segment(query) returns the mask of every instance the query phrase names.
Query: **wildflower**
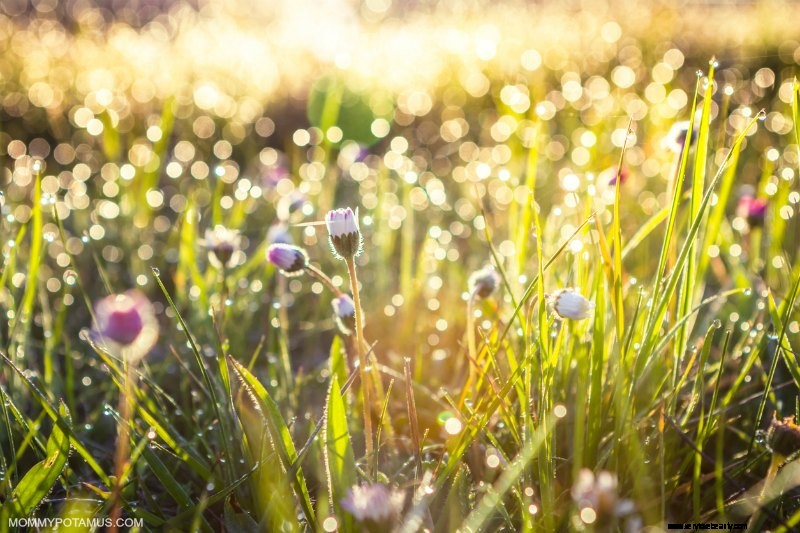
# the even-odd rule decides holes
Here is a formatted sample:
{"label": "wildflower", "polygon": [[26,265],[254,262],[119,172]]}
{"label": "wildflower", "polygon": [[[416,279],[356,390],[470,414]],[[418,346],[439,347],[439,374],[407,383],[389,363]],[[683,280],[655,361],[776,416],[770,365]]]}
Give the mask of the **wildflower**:
{"label": "wildflower", "polygon": [[369,531],[391,531],[392,527],[398,520],[404,504],[405,495],[402,491],[391,488],[384,484],[374,483],[376,484],[355,485],[348,492],[347,496],[341,500],[341,506],[348,512]]}
{"label": "wildflower", "polygon": [[141,359],[152,349],[157,339],[159,329],[152,304],[144,295],[134,289],[125,293],[107,296],[95,304],[95,316],[94,333],[110,345],[122,357],[132,363]]}
{"label": "wildflower", "polygon": [[341,294],[333,299],[331,303],[333,308],[337,324],[343,335],[351,335],[355,326],[355,307],[352,298],[346,294]]}
{"label": "wildflower", "polygon": [[[687,121],[681,121],[674,124],[663,141],[664,146],[672,152],[680,154],[683,149],[689,129],[690,123]],[[691,137],[689,141],[689,147],[696,140],[696,132],[692,131]]]}
{"label": "wildflower", "polygon": [[306,205],[309,205],[308,198],[304,194],[294,189],[291,193],[281,196],[277,203],[276,209],[278,218],[284,221],[288,221],[292,215],[296,212],[304,213]]}
{"label": "wildflower", "polygon": [[737,214],[747,220],[749,226],[754,227],[758,227],[763,226],[765,218],[767,206],[768,205],[766,200],[762,198],[756,198],[749,194],[745,194],[740,197],[737,209]]}
{"label": "wildflower", "polygon": [[241,237],[238,230],[231,230],[221,225],[217,225],[212,229],[207,229],[205,233],[205,245],[208,250],[209,262],[217,268],[226,268],[232,266],[234,255],[239,249],[241,245]]}
{"label": "wildflower", "polygon": [[773,419],[767,432],[766,441],[766,445],[774,454],[778,454],[785,458],[797,453],[800,449],[800,426],[794,423],[793,418],[789,417],[782,420]]}
{"label": "wildflower", "polygon": [[349,206],[348,208],[332,210],[328,212],[325,218],[326,224],[329,234],[329,238],[332,249],[335,256],[340,259],[350,259],[356,256],[361,252],[363,241],[358,223],[357,210],[355,214]]}
{"label": "wildflower", "polygon": [[627,180],[630,175],[630,172],[627,167],[624,166],[619,169],[619,171],[616,169],[613,170],[613,177],[608,181],[608,185],[612,186],[616,185],[618,177],[619,177],[620,184],[624,184]]}
{"label": "wildflower", "polygon": [[565,319],[581,320],[587,318],[596,305],[572,288],[566,288],[560,290],[553,294],[549,295],[549,299],[552,303],[553,309],[560,318]]}
{"label": "wildflower", "polygon": [[270,244],[292,244],[293,240],[286,224],[282,223],[276,223],[271,226],[267,232],[266,240]]}
{"label": "wildflower", "polygon": [[473,272],[468,281],[468,289],[470,294],[478,298],[483,299],[489,297],[497,288],[501,281],[500,276],[493,267],[489,266]]}
{"label": "wildflower", "polygon": [[281,273],[287,276],[296,276],[303,272],[308,265],[308,256],[304,249],[293,245],[276,243],[269,246],[267,250],[267,260],[280,269]]}
{"label": "wildflower", "polygon": [[605,524],[618,519],[623,519],[624,525],[623,531],[629,531],[631,525],[640,523],[638,518],[635,514],[635,505],[633,501],[619,498],[618,494],[617,477],[607,471],[600,471],[596,476],[591,470],[584,468],[579,472],[578,477],[571,490],[573,501],[577,504],[581,519],[588,523],[596,521],[600,524]]}

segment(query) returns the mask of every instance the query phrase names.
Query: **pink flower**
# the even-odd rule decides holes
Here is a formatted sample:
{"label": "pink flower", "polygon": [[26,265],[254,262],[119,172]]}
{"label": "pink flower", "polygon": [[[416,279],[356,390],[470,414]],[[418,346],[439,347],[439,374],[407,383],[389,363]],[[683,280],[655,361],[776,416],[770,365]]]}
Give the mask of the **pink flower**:
{"label": "pink flower", "polygon": [[742,217],[746,218],[749,225],[752,227],[762,226],[764,222],[768,204],[766,199],[753,197],[752,195],[744,195],[740,197],[737,209],[737,214]]}
{"label": "pink flower", "polygon": [[125,293],[107,296],[95,304],[95,316],[94,333],[120,356],[131,362],[135,362],[141,359],[152,349],[158,337],[159,327],[152,304],[143,294],[136,290],[132,290]]}

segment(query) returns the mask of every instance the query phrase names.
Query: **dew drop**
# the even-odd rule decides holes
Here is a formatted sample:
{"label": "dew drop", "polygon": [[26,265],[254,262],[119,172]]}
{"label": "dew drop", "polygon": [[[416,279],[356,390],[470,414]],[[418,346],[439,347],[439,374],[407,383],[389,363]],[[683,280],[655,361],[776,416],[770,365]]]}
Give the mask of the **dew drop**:
{"label": "dew drop", "polygon": [[720,319],[716,319],[712,322],[712,326],[716,329],[718,329],[722,327],[722,323]]}
{"label": "dew drop", "polygon": [[152,272],[155,276],[160,277],[160,269],[156,267],[152,267]]}

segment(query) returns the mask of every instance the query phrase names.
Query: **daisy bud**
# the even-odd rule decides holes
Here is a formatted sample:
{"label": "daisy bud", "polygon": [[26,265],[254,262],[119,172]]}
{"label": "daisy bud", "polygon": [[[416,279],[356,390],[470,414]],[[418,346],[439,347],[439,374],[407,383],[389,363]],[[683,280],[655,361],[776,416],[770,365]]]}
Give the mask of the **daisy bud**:
{"label": "daisy bud", "polygon": [[346,294],[342,294],[332,299],[332,304],[337,324],[343,335],[351,335],[355,327],[355,307],[352,298]]}
{"label": "daisy bud", "polygon": [[793,418],[791,417],[781,420],[773,419],[767,432],[766,441],[767,447],[774,453],[786,457],[791,456],[800,450],[800,426],[794,423]]}
{"label": "daisy bud", "polygon": [[[571,491],[573,501],[577,504],[581,519],[589,523],[596,522],[600,525],[608,524],[611,520],[622,519],[624,525],[630,526],[632,522],[637,522],[637,518],[634,514],[637,509],[633,501],[619,498],[617,479],[615,475],[606,471],[601,471],[596,475],[590,470],[585,468],[580,471]],[[587,513],[586,509],[592,511]],[[622,529],[628,531],[627,527]]]}
{"label": "daisy bud", "polygon": [[154,346],[158,336],[158,324],[152,304],[144,295],[137,291],[133,290],[122,294],[110,295],[97,302],[94,309],[95,315],[94,334],[103,341],[111,345],[112,349],[130,362],[136,362],[145,356]]}
{"label": "daisy bud", "polygon": [[758,227],[763,226],[767,208],[767,201],[762,198],[756,198],[751,195],[744,195],[740,197],[737,209],[737,215],[746,218],[749,226],[754,227]]}
{"label": "daisy bud", "polygon": [[341,500],[341,506],[355,518],[367,531],[374,532],[391,531],[398,521],[404,505],[405,495],[402,491],[391,488],[384,484],[377,483],[373,484],[356,485],[349,490],[347,496]]}
{"label": "daisy bud", "polygon": [[271,225],[267,233],[266,239],[269,244],[292,244],[293,240],[287,226],[281,222]]}
{"label": "daisy bud", "polygon": [[217,225],[213,229],[207,229],[205,233],[205,244],[208,250],[209,262],[217,268],[226,268],[232,266],[234,254],[241,247],[241,237],[238,230],[231,230],[221,225]]}
{"label": "daisy bud", "polygon": [[595,304],[571,288],[567,288],[558,291],[554,294],[550,295],[549,298],[552,303],[553,309],[560,318],[565,319],[579,320],[587,318],[591,313],[595,306]]}
{"label": "daisy bud", "polygon": [[301,274],[308,264],[308,256],[304,249],[293,245],[276,243],[269,246],[267,250],[267,260],[280,269],[281,273],[289,277]]}
{"label": "daisy bud", "polygon": [[325,218],[326,224],[329,234],[329,238],[332,249],[335,256],[340,259],[349,259],[358,255],[361,251],[363,242],[358,223],[357,215],[349,208],[332,210],[328,212]]}
{"label": "daisy bud", "polygon": [[468,289],[470,294],[474,294],[477,298],[483,299],[489,297],[497,288],[501,281],[500,276],[493,267],[489,266],[474,272],[470,277],[468,281]]}
{"label": "daisy bud", "polygon": [[[683,149],[689,129],[690,125],[688,121],[681,121],[674,124],[663,141],[664,146],[672,152],[680,154]],[[689,147],[695,140],[697,135],[695,131],[693,131],[689,142]]]}
{"label": "daisy bud", "polygon": [[617,178],[619,177],[620,184],[624,184],[627,180],[630,175],[630,172],[627,167],[623,166],[618,171],[615,168],[613,172],[613,176],[608,182],[608,186],[615,186],[617,182]]}

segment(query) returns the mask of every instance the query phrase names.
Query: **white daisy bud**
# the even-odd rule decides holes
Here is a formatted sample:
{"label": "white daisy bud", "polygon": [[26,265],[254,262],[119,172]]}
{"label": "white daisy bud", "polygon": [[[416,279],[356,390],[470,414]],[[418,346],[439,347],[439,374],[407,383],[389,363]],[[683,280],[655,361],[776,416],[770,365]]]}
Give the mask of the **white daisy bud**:
{"label": "white daisy bud", "polygon": [[293,245],[277,243],[269,246],[267,250],[267,260],[280,269],[281,273],[289,277],[298,275],[302,273],[308,264],[308,256],[304,249]]}
{"label": "white daisy bud", "polygon": [[391,488],[383,484],[376,483],[354,486],[349,490],[347,496],[341,500],[341,506],[352,515],[367,531],[391,531],[396,524],[404,505],[405,495],[402,491]]}
{"label": "white daisy bud", "polygon": [[232,266],[234,254],[238,251],[241,245],[241,238],[239,231],[229,229],[221,225],[217,225],[213,229],[207,229],[205,233],[205,246],[207,247],[209,255],[209,262],[217,268],[229,267]]}
{"label": "white daisy bud", "polygon": [[331,303],[333,308],[337,324],[343,335],[351,335],[355,327],[355,307],[352,298],[346,294],[341,294],[333,299]]}
{"label": "white daisy bud", "polygon": [[352,209],[348,208],[332,210],[328,212],[325,218],[326,224],[329,234],[329,238],[333,253],[338,259],[347,259],[355,257],[361,252],[362,246],[362,238],[358,224],[357,211],[354,215]]}
{"label": "white daisy bud", "polygon": [[[682,152],[690,126],[689,121],[675,122],[663,141],[663,145],[672,152],[680,154]],[[697,135],[695,131],[693,131],[689,142],[690,147],[695,140]]]}
{"label": "white daisy bud", "polygon": [[567,288],[558,291],[548,297],[552,303],[553,309],[560,318],[565,319],[581,320],[589,317],[595,306],[595,304],[571,288]]}
{"label": "white daisy bud", "polygon": [[470,277],[468,281],[468,289],[470,293],[481,299],[489,297],[497,288],[501,282],[501,278],[497,272],[493,267],[489,266],[474,272]]}

